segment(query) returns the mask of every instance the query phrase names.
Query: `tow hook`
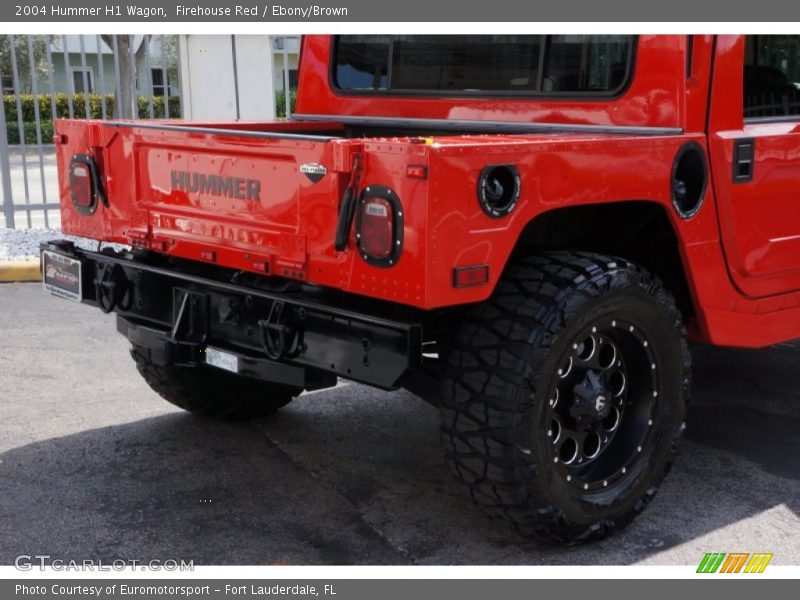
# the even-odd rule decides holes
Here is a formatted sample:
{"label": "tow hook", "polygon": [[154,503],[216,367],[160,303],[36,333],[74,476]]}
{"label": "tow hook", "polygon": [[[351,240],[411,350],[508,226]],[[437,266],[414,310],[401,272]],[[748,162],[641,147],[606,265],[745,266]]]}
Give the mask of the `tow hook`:
{"label": "tow hook", "polygon": [[306,346],[303,340],[304,336],[302,327],[302,323],[306,317],[304,308],[295,309],[287,308],[283,301],[277,300],[273,302],[267,319],[257,321],[262,334],[262,342],[266,353],[269,358],[276,361],[285,358],[295,358],[305,352]]}
{"label": "tow hook", "polygon": [[110,313],[117,307],[124,311],[130,310],[132,297],[131,288],[122,268],[116,264],[102,264],[98,264],[96,276],[94,280],[97,304],[104,313]]}

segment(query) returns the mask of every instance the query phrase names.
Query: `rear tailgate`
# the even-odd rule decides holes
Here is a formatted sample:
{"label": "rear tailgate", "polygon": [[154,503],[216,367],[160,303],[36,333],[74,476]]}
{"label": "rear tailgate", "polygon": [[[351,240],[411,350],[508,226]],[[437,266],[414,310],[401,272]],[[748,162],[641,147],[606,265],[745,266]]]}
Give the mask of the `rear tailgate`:
{"label": "rear tailgate", "polygon": [[[358,144],[332,135],[301,132],[271,131],[268,124],[253,124],[259,130],[225,130],[218,127],[147,123],[113,123],[61,121],[56,130],[63,137],[58,154],[62,185],[69,187],[69,164],[75,154],[89,154],[96,160],[109,207],[90,216],[70,210],[68,201],[63,217],[64,232],[131,244],[195,260],[218,263],[227,266],[305,279],[309,252],[334,255],[332,245],[340,198],[348,182]],[[275,123],[276,130],[287,126],[283,123]]]}

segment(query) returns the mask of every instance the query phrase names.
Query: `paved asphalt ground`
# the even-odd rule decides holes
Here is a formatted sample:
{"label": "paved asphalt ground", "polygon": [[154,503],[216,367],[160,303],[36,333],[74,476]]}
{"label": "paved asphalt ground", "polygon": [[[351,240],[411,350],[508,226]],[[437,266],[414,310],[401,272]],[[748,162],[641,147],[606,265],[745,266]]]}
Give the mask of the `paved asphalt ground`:
{"label": "paved asphalt ground", "polygon": [[774,551],[773,564],[800,564],[800,344],[757,351],[695,348],[695,384],[687,438],[675,467],[649,509],[626,531],[601,543],[569,549],[524,540],[480,515],[449,477],[440,456],[435,410],[406,392],[382,393],[355,384],[306,395],[270,419],[239,424],[217,424],[175,410],[144,385],[128,355],[126,341],[114,332],[114,319],[90,308],[47,296],[38,284],[0,285],[0,564],[11,564],[17,555],[42,553],[64,559],[194,559],[196,564],[697,564],[705,551]]}

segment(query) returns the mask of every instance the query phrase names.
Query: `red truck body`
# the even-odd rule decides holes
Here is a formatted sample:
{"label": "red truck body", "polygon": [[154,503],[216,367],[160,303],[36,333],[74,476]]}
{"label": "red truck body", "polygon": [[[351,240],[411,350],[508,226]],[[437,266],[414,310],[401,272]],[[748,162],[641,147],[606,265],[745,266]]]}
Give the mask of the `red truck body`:
{"label": "red truck body", "polygon": [[131,250],[86,251],[60,240],[43,245],[44,286],[55,294],[117,312],[117,329],[127,336],[137,368],[151,388],[178,407],[217,419],[267,416],[304,391],[329,387],[340,377],[387,389],[406,388],[438,407],[446,462],[479,507],[534,536],[570,541],[598,539],[626,525],[649,503],[667,471],[685,427],[691,360],[686,337],[712,344],[758,347],[800,337],[800,36],[306,36],[302,45],[297,111],[290,121],[225,123],[57,121],[56,130],[63,230],[69,234],[133,246]]}
{"label": "red truck body", "polygon": [[[641,36],[637,43],[634,74],[625,93],[611,100],[381,97],[338,93],[331,84],[329,69],[332,41],[329,36],[306,36],[302,50],[297,113],[292,121],[189,124],[59,121],[57,133],[64,233],[141,246],[174,256],[305,281],[428,310],[487,299],[525,228],[549,212],[569,207],[636,201],[662,206],[674,231],[693,308],[691,334],[697,340],[724,345],[761,346],[800,336],[800,217],[796,200],[799,176],[793,155],[800,131],[792,122],[745,123],[741,112],[743,36]],[[340,252],[333,248],[340,198],[350,179],[355,155],[364,156],[361,185],[383,185],[395,190],[405,210],[405,237],[400,259],[389,269],[371,266],[352,251]],[[709,154],[713,178],[700,211],[688,220],[673,209],[670,185],[673,158],[686,141],[695,141]],[[502,221],[489,217],[474,200],[480,169],[493,162],[519,165],[522,192],[514,212]],[[110,205],[88,217],[76,211],[70,201],[69,162],[80,152],[96,157]],[[259,181],[261,200],[212,195],[172,185],[175,170]],[[756,138],[755,180],[739,186],[730,183],[733,139]],[[377,122],[387,126],[416,119],[419,134],[346,138],[347,124]],[[488,264],[487,284],[454,288],[453,269]],[[442,121],[459,123],[466,129],[478,122],[492,134],[437,133]],[[330,173],[316,183],[298,173],[301,164],[322,164]],[[427,177],[409,176],[409,167],[421,166]],[[691,64],[687,67],[687,43],[692,43]]]}

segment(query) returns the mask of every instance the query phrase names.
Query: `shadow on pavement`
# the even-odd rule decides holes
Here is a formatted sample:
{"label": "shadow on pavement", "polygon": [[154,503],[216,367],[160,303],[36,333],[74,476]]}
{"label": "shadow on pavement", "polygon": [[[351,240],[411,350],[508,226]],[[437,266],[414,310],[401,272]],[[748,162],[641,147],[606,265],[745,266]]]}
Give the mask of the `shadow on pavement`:
{"label": "shadow on pavement", "polygon": [[0,456],[0,564],[11,564],[17,554],[45,554],[64,559],[192,559],[198,564],[386,564],[407,563],[508,564],[628,564],[783,504],[797,515],[800,510],[797,458],[800,454],[800,393],[794,391],[799,349],[787,346],[759,352],[696,349],[695,392],[689,419],[688,439],[672,472],[652,506],[628,529],[602,543],[572,548],[550,547],[525,540],[483,518],[450,480],[439,454],[436,411],[404,392],[381,394],[353,385],[304,396],[272,419],[240,424],[218,424],[177,412],[16,447]]}

